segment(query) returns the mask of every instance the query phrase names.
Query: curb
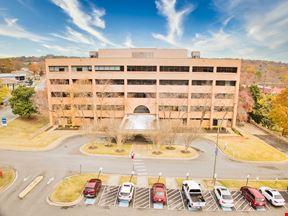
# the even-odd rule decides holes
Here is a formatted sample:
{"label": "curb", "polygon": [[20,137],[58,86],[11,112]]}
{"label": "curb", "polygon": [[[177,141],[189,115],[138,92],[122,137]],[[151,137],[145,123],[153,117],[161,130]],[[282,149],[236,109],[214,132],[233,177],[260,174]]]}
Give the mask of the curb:
{"label": "curb", "polygon": [[52,201],[50,198],[50,196],[47,197],[46,200],[49,205],[53,206],[64,207],[68,207],[76,205],[80,203],[83,199],[83,195],[81,194],[75,201],[64,203],[66,202],[62,202]]}

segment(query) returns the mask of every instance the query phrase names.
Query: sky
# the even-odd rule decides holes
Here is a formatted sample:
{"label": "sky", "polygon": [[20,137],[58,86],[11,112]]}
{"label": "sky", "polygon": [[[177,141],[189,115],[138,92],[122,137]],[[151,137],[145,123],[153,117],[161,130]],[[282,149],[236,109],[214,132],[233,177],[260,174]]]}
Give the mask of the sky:
{"label": "sky", "polygon": [[258,59],[280,61],[288,63],[288,0],[282,0],[0,0],[0,57],[27,56],[39,56],[48,54],[74,56],[88,56],[88,51],[107,48],[144,47],[171,48],[184,48],[190,50],[200,50],[202,57]]}

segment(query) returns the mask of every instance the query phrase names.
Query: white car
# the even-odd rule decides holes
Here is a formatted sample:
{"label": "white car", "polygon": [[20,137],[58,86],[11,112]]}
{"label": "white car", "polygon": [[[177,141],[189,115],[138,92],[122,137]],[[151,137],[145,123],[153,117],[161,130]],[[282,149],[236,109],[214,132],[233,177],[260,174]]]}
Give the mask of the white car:
{"label": "white car", "polygon": [[278,191],[274,189],[272,189],[268,187],[260,187],[259,190],[263,195],[272,205],[277,206],[284,206],[285,204],[285,200],[279,192],[280,191]]}
{"label": "white car", "polygon": [[234,202],[230,192],[226,187],[220,186],[215,186],[214,188],[214,192],[218,200],[220,205],[225,208],[230,208],[234,207]]}
{"label": "white car", "polygon": [[133,183],[129,182],[124,182],[126,183],[123,183],[119,191],[118,198],[119,203],[121,201],[126,201],[130,202],[132,200],[134,192],[135,187]]}

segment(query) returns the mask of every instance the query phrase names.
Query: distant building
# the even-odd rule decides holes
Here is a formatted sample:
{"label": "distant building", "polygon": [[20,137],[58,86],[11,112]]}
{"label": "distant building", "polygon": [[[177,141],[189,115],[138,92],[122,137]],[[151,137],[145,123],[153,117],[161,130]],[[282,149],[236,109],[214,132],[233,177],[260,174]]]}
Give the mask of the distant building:
{"label": "distant building", "polygon": [[281,93],[285,88],[281,88],[277,87],[266,86],[258,85],[259,88],[261,92],[263,92],[265,94],[270,94],[277,95]]}
{"label": "distant building", "polygon": [[84,123],[93,124],[97,118],[122,118],[128,115],[143,113],[153,114],[160,119],[180,119],[189,125],[199,125],[202,121],[202,126],[211,128],[218,125],[220,120],[225,116],[223,127],[233,127],[236,123],[236,118],[241,64],[241,60],[219,59],[211,59],[201,58],[199,52],[194,52],[188,57],[186,49],[158,49],[154,48],[136,49],[106,49],[90,52],[90,58],[56,58],[46,59],[46,68],[48,96],[51,124],[57,124],[60,120],[66,124],[72,124],[80,125]]}

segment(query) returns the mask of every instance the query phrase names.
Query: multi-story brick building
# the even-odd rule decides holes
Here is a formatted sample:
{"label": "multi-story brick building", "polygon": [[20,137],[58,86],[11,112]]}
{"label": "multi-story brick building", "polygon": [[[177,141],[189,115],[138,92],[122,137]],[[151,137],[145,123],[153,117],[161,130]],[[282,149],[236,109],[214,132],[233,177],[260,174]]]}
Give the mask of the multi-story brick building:
{"label": "multi-story brick building", "polygon": [[48,98],[50,110],[50,120],[52,124],[57,124],[60,120],[66,124],[80,125],[84,123],[93,124],[97,118],[107,118],[111,117],[122,118],[126,115],[137,113],[147,113],[154,114],[160,119],[164,118],[181,119],[191,125],[202,124],[203,127],[211,127],[219,125],[219,119],[225,118],[222,125],[228,127],[235,126],[236,120],[241,60],[200,58],[197,54],[188,57],[186,49],[136,49],[104,49],[97,52],[91,52],[89,58],[56,58],[46,59]]}

